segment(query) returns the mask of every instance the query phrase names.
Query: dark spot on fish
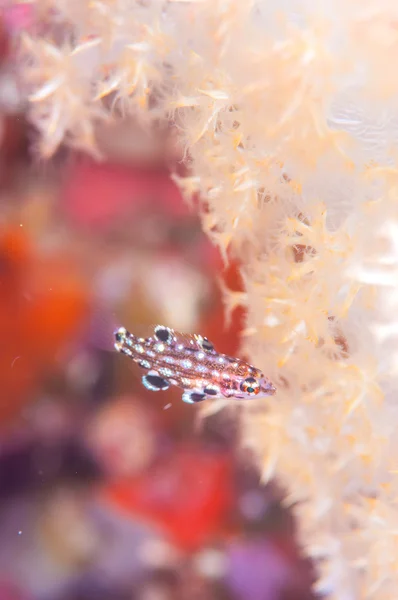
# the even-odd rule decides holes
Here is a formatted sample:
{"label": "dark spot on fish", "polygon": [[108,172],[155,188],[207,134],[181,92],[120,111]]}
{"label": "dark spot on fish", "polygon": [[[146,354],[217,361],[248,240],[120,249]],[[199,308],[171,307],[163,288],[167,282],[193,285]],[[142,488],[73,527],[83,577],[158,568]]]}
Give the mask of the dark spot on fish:
{"label": "dark spot on fish", "polygon": [[202,401],[206,399],[206,395],[204,393],[194,392],[184,392],[182,399],[184,402],[192,404],[193,403],[197,403]]}
{"label": "dark spot on fish", "polygon": [[169,329],[165,327],[161,326],[157,326],[155,329],[155,335],[157,339],[165,343],[169,343],[172,339],[172,335]]}
{"label": "dark spot on fish", "polygon": [[114,333],[116,341],[116,342],[120,343],[126,340],[126,339],[130,334],[124,328],[120,328]]}
{"label": "dark spot on fish", "polygon": [[210,387],[206,387],[204,390],[204,393],[207,395],[212,395],[216,396],[219,392],[219,390]]}
{"label": "dark spot on fish", "polygon": [[210,351],[214,350],[214,346],[207,338],[203,338],[203,340],[201,340],[201,345],[202,349],[206,351]]}
{"label": "dark spot on fish", "polygon": [[152,374],[148,374],[143,376],[142,381],[143,385],[148,389],[152,391],[166,390],[169,388],[169,384],[166,379],[163,378],[158,375]]}
{"label": "dark spot on fish", "polygon": [[196,393],[194,392],[190,394],[191,399],[194,403],[203,401],[206,397],[206,395],[202,393]]}

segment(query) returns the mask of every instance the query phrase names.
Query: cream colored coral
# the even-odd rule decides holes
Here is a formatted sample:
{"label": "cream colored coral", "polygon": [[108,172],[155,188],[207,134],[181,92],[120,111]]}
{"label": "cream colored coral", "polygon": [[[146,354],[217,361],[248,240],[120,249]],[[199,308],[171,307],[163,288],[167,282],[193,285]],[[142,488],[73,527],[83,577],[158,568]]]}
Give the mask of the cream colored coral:
{"label": "cream colored coral", "polygon": [[[179,128],[193,172],[181,188],[189,194],[198,189],[209,202],[209,212],[203,216],[203,228],[226,254],[227,247],[241,259],[246,291],[238,300],[249,306],[244,350],[278,385],[278,395],[270,401],[244,407],[245,442],[256,450],[265,479],[277,475],[287,488],[287,500],[298,517],[301,541],[306,551],[319,560],[318,589],[339,600],[368,598],[396,600],[398,585],[398,442],[396,437],[398,377],[398,80],[394,72],[398,45],[398,6],[393,0],[337,0],[333,2],[228,0],[107,0],[42,0],[37,3],[58,26],[58,39],[25,38],[21,56],[22,74],[30,90],[31,118],[40,130],[43,153],[50,154],[62,139],[95,151],[95,120],[110,117],[117,106],[136,115],[145,123],[167,114]],[[226,291],[227,306],[233,306],[237,299]],[[154,108],[147,100],[154,91],[157,101]],[[64,37],[59,32],[60,22],[65,24]]]}

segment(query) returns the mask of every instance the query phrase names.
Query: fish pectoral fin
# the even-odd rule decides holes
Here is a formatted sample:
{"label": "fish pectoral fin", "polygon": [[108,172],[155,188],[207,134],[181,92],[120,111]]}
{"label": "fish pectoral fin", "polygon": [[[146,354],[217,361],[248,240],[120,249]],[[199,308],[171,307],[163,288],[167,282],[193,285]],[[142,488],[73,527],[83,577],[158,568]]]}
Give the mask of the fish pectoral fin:
{"label": "fish pectoral fin", "polygon": [[199,423],[202,423],[205,419],[210,417],[218,413],[222,410],[228,407],[231,409],[232,407],[231,402],[225,398],[217,398],[211,397],[212,402],[206,404],[201,410],[199,414]]}

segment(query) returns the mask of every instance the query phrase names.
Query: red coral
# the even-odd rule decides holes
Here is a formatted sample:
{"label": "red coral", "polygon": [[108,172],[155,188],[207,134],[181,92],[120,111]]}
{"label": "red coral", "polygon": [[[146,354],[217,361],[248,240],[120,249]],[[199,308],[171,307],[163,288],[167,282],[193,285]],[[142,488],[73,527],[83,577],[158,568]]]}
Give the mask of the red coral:
{"label": "red coral", "polygon": [[232,499],[231,472],[232,462],[230,457],[189,448],[181,448],[170,457],[158,464],[146,474],[141,477],[109,486],[104,493],[104,498],[119,510],[140,518],[149,520],[163,529],[179,547],[185,550],[193,550],[202,544],[223,527],[224,518]]}
{"label": "red coral", "polygon": [[32,388],[54,363],[58,352],[66,341],[72,337],[82,323],[88,310],[87,292],[74,266],[69,259],[62,256],[39,258],[22,232],[17,230],[7,230],[0,239],[0,335],[3,342],[0,348],[0,376],[2,384],[0,407],[0,423],[15,416],[27,400],[32,397]]}

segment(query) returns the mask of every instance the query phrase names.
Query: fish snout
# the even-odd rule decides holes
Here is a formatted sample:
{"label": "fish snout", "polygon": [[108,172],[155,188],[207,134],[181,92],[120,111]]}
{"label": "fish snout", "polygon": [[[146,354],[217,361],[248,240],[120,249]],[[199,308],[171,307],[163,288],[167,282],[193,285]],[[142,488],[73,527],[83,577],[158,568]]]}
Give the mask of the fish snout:
{"label": "fish snout", "polygon": [[276,391],[276,387],[273,385],[271,381],[267,380],[266,380],[262,382],[261,387],[261,391],[265,394],[269,396],[275,395]]}

